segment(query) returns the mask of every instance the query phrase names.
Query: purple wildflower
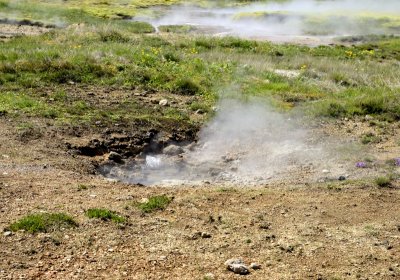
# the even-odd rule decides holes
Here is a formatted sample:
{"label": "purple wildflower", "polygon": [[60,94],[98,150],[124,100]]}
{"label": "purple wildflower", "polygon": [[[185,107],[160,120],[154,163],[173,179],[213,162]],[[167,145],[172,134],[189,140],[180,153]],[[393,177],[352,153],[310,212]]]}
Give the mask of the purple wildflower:
{"label": "purple wildflower", "polygon": [[356,165],[356,167],[361,168],[366,168],[367,166],[368,165],[364,162],[357,162]]}
{"label": "purple wildflower", "polygon": [[394,161],[396,166],[400,166],[400,158],[395,158]]}

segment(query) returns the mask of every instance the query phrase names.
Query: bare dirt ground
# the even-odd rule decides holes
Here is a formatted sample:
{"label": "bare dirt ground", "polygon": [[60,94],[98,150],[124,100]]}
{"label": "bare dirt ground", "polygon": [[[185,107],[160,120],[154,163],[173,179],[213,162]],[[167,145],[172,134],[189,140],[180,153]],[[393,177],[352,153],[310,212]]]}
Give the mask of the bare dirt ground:
{"label": "bare dirt ground", "polygon": [[[369,181],[347,181],[328,184],[315,182],[297,183],[292,179],[256,187],[236,186],[230,188],[213,185],[178,187],[146,187],[109,181],[95,174],[95,167],[105,156],[89,157],[72,153],[66,143],[93,137],[93,131],[82,132],[79,137],[51,126],[43,129],[39,136],[28,138],[17,129],[14,121],[3,115],[0,120],[0,228],[5,230],[9,224],[30,213],[51,212],[67,212],[79,222],[79,228],[55,232],[35,234],[20,232],[0,236],[0,279],[299,279],[400,279],[400,193],[395,182],[392,188],[379,188]],[[321,125],[328,134],[357,138],[368,130],[380,130],[367,122],[345,120]],[[381,142],[369,147],[383,161],[399,152],[395,142],[399,127],[392,123],[386,130]],[[88,219],[83,212],[90,207],[102,207],[116,211],[128,219],[128,223],[122,227],[113,223]],[[141,213],[134,204],[144,199],[161,193],[175,198],[166,210],[147,214]],[[241,257],[247,264],[254,262],[261,264],[261,270],[252,270],[248,276],[238,276],[227,270],[223,263],[228,259]],[[78,188],[83,183],[88,189]]]}
{"label": "bare dirt ground", "polygon": [[17,24],[1,23],[0,21],[0,40],[7,40],[14,37],[18,36],[29,35],[39,35],[46,32],[49,32],[52,28],[41,26],[37,26],[22,24]]}

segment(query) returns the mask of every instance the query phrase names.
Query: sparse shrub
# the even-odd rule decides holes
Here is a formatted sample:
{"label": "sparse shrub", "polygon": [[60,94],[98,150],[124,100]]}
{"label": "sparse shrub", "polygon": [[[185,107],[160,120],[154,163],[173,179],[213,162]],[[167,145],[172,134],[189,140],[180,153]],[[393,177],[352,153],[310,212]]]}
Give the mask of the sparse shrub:
{"label": "sparse shrub", "polygon": [[148,213],[158,210],[163,210],[171,203],[172,199],[164,195],[160,195],[162,196],[156,196],[150,197],[148,201],[143,203],[138,204],[138,208],[142,210],[143,212]]}
{"label": "sparse shrub", "polygon": [[81,115],[85,114],[85,110],[86,112],[89,108],[88,104],[86,102],[82,101],[77,101],[73,103],[72,106],[68,107],[66,110],[69,114],[74,115]]}
{"label": "sparse shrub", "polygon": [[201,111],[205,112],[205,113],[210,111],[210,109],[208,105],[203,103],[198,102],[194,102],[190,104],[190,109],[193,111],[201,110]]}
{"label": "sparse shrub", "polygon": [[60,70],[52,72],[50,72],[50,74],[48,77],[49,81],[61,84],[62,84],[72,81],[70,82],[75,82],[79,83],[82,81],[82,77],[80,73],[77,71],[70,69],[60,69]]}
{"label": "sparse shrub", "polygon": [[178,62],[182,60],[181,59],[177,54],[171,52],[167,52],[169,53],[164,54],[164,58],[168,61]]}
{"label": "sparse shrub", "polygon": [[375,179],[375,184],[379,187],[390,187],[391,185],[391,183],[393,179],[391,176],[380,176]]}
{"label": "sparse shrub", "polygon": [[331,102],[327,107],[325,113],[322,114],[327,116],[334,117],[339,117],[343,115],[345,115],[346,111],[345,107],[339,103],[335,102]]}
{"label": "sparse shrub", "polygon": [[126,22],[124,25],[127,31],[138,34],[152,33],[155,32],[155,29],[150,23],[137,21],[134,21],[130,22]]}
{"label": "sparse shrub", "polygon": [[208,50],[216,47],[216,43],[215,40],[211,40],[208,38],[197,38],[194,43],[196,48],[197,47],[207,49],[209,49]]}
{"label": "sparse shrub", "polygon": [[362,98],[363,99],[359,101],[359,106],[360,106],[364,114],[379,114],[387,110],[385,105],[384,98],[381,94],[376,96],[370,96]]}
{"label": "sparse shrub", "polygon": [[169,33],[187,33],[196,30],[196,27],[195,27],[191,25],[163,25],[158,27],[159,31]]}
{"label": "sparse shrub", "polygon": [[130,39],[126,37],[117,31],[113,30],[109,30],[111,31],[101,31],[99,32],[100,40],[104,42],[111,42],[124,43],[129,42]]}
{"label": "sparse shrub", "polygon": [[185,79],[178,80],[176,84],[176,91],[181,94],[186,95],[194,95],[200,92],[201,89],[199,85],[192,80],[188,78],[183,78]]}
{"label": "sparse shrub", "polygon": [[79,184],[78,187],[78,191],[87,190],[88,188],[88,186],[83,184]]}
{"label": "sparse shrub", "polygon": [[159,37],[148,36],[147,38],[147,36],[143,38],[143,44],[150,47],[160,47],[169,45],[171,44],[167,41]]}
{"label": "sparse shrub", "polygon": [[9,229],[13,231],[23,230],[27,231],[31,233],[42,232],[46,232],[63,229],[64,228],[68,228],[77,227],[78,223],[74,221],[74,219],[68,215],[63,213],[44,213],[40,214],[35,214],[29,215],[10,225]]}
{"label": "sparse shrub", "polygon": [[332,80],[337,84],[347,87],[348,86],[351,84],[348,80],[348,78],[342,73],[335,72],[331,74],[331,76]]}
{"label": "sparse shrub", "polygon": [[111,220],[116,223],[123,223],[127,220],[125,218],[117,214],[113,211],[107,210],[109,209],[95,208],[91,208],[86,211],[86,216],[90,218],[96,218],[100,219],[104,221],[108,221]]}
{"label": "sparse shrub", "polygon": [[381,138],[377,136],[372,133],[368,133],[364,135],[363,135],[361,139],[361,143],[367,145],[365,144],[374,143],[379,143],[381,140]]}
{"label": "sparse shrub", "polygon": [[238,38],[230,37],[226,37],[219,41],[219,42],[222,47],[229,48],[234,48],[244,50],[251,50],[257,47],[257,42],[253,41],[240,39]]}

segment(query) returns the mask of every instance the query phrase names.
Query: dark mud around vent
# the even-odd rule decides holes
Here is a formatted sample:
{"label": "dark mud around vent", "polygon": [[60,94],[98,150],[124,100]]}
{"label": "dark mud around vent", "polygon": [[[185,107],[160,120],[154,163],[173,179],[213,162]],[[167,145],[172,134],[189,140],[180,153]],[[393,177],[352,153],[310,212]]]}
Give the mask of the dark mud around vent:
{"label": "dark mud around vent", "polygon": [[351,169],[350,162],[343,159],[343,155],[338,151],[343,143],[338,144],[337,139],[330,139],[303,127],[301,118],[297,119],[292,118],[288,115],[277,113],[268,106],[257,101],[249,102],[240,102],[234,99],[221,101],[218,112],[213,120],[204,126],[193,141],[186,139],[182,141],[163,141],[160,146],[157,134],[141,153],[131,157],[126,157],[113,153],[109,155],[109,160],[100,166],[98,171],[106,177],[127,183],[149,185],[192,185],[208,183],[229,184],[259,185],[281,180],[287,181],[306,182],[330,179],[334,180],[342,176],[349,177]]}

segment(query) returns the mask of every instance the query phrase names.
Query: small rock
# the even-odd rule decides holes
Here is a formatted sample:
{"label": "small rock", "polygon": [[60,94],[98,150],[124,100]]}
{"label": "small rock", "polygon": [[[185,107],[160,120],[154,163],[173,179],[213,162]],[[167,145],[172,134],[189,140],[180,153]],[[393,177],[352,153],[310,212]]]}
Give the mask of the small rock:
{"label": "small rock", "polygon": [[192,240],[196,240],[200,238],[202,234],[201,232],[195,232],[187,239]]}
{"label": "small rock", "polygon": [[323,173],[325,174],[330,173],[330,171],[326,169],[322,170],[322,174]]}
{"label": "small rock", "polygon": [[269,230],[271,228],[271,224],[269,223],[263,223],[259,225],[259,228],[265,230]]}
{"label": "small rock", "polygon": [[168,101],[167,99],[163,99],[159,101],[159,105],[162,106],[167,106],[169,102]]}
{"label": "small rock", "polygon": [[163,149],[164,154],[171,155],[178,155],[183,153],[185,151],[182,148],[176,145],[171,145],[167,146],[167,147]]}
{"label": "small rock", "polygon": [[245,275],[249,274],[250,272],[248,268],[244,265],[240,264],[234,264],[230,266],[229,265],[228,269],[236,274]]}
{"label": "small rock", "polygon": [[2,234],[7,237],[7,236],[11,236],[12,234],[12,232],[10,231],[6,231]]}
{"label": "small rock", "polygon": [[111,151],[109,155],[108,156],[108,160],[113,161],[119,163],[123,161],[122,158],[123,157],[119,154],[115,152]]}
{"label": "small rock", "polygon": [[338,180],[341,181],[347,180],[346,179],[346,177],[344,176],[339,176]]}
{"label": "small rock", "polygon": [[250,266],[250,268],[256,270],[261,269],[261,265],[256,263],[251,263]]}
{"label": "small rock", "polygon": [[211,238],[212,237],[211,234],[210,234],[206,232],[202,232],[201,235],[202,238]]}
{"label": "small rock", "polygon": [[195,110],[197,111],[195,113],[199,115],[205,114],[203,113],[205,112],[201,109],[197,109],[199,110]]}
{"label": "small rock", "polygon": [[242,259],[228,259],[224,264],[226,265],[227,269],[235,273],[236,274],[245,275],[250,273],[249,269],[246,267]]}

